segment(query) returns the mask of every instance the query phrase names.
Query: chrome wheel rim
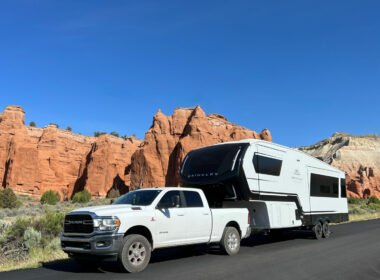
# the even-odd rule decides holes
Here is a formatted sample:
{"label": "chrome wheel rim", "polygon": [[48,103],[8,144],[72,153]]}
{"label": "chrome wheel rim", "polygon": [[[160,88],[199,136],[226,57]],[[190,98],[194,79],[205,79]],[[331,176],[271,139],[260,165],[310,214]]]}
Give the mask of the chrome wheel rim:
{"label": "chrome wheel rim", "polygon": [[227,238],[227,243],[228,247],[232,250],[235,250],[238,246],[238,238],[236,234],[237,233],[230,233]]}
{"label": "chrome wheel rim", "polygon": [[131,244],[128,250],[128,259],[130,263],[136,266],[140,265],[144,261],[146,254],[146,249],[144,245],[140,242],[135,242]]}

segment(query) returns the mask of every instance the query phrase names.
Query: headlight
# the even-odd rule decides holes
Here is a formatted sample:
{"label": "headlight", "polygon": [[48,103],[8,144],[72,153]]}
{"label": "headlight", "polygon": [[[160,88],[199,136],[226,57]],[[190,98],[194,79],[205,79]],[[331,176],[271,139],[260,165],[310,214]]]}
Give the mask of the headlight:
{"label": "headlight", "polygon": [[117,218],[100,218],[98,219],[94,219],[94,227],[101,231],[113,231],[117,229],[120,225],[120,220]]}

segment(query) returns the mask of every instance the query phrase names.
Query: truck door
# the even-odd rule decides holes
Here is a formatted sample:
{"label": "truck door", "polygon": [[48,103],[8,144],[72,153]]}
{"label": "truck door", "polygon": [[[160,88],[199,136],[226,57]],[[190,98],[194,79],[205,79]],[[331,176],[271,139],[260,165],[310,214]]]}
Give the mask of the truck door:
{"label": "truck door", "polygon": [[188,224],[187,236],[189,243],[199,243],[208,242],[210,237],[212,226],[212,220],[210,208],[204,204],[199,193],[195,191],[183,191],[186,203],[185,206]]}
{"label": "truck door", "polygon": [[[186,215],[182,197],[179,191],[168,191],[161,199],[157,206],[155,212],[155,216],[156,224],[155,224],[157,240],[156,242],[157,246],[161,246],[173,244],[178,244],[186,242],[187,230],[189,224],[187,218],[186,220]],[[179,204],[175,203],[179,200]]]}

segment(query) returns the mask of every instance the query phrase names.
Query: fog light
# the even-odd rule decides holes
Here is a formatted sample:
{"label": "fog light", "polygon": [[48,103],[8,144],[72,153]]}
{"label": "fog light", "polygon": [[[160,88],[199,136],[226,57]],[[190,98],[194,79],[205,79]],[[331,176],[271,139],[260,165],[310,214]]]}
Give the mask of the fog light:
{"label": "fog light", "polygon": [[107,247],[111,245],[111,242],[109,241],[100,241],[96,243],[96,247],[100,248],[105,247]]}

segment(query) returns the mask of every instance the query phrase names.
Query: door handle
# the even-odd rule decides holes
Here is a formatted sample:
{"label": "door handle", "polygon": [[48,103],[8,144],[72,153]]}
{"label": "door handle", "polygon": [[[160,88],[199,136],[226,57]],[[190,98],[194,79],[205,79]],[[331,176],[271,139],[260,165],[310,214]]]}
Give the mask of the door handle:
{"label": "door handle", "polygon": [[184,216],[184,214],[177,214],[177,216]]}
{"label": "door handle", "polygon": [[203,215],[209,215],[209,213],[203,213]]}

